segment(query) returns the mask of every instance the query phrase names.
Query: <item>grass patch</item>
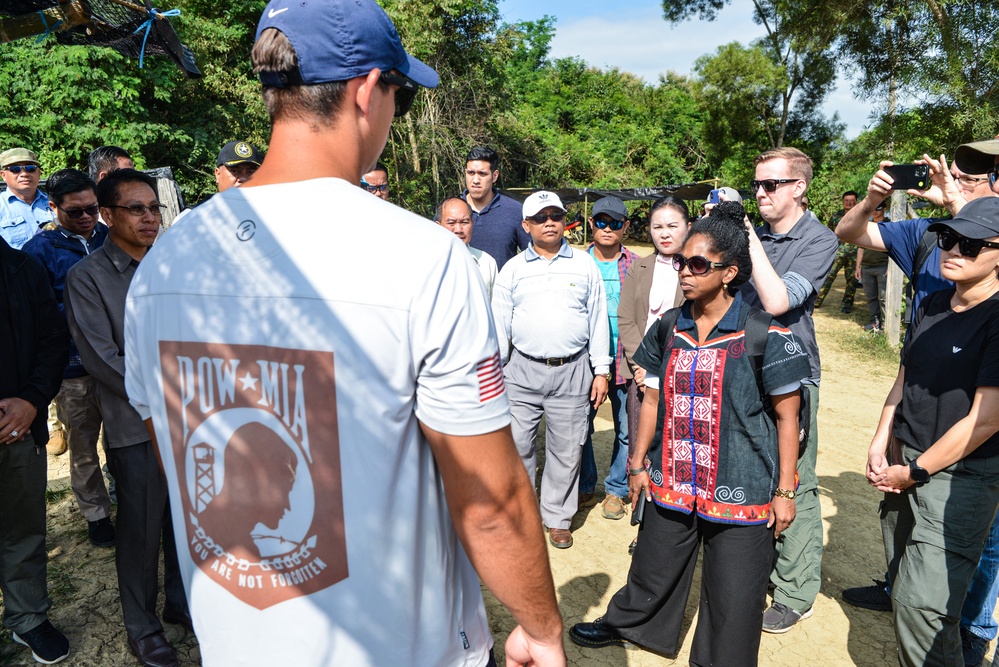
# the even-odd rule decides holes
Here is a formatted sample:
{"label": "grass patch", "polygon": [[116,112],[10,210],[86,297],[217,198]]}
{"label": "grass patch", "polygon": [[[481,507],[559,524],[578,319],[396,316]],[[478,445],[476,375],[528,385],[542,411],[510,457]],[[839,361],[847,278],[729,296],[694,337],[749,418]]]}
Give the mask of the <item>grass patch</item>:
{"label": "grass patch", "polygon": [[72,490],[70,486],[66,486],[58,489],[53,489],[50,487],[46,487],[45,494],[46,504],[48,505],[57,503],[68,496]]}
{"label": "grass patch", "polygon": [[[842,336],[840,342],[844,351],[850,354],[855,354],[864,358],[865,362],[870,361],[897,371],[900,348],[889,344],[883,333],[871,333],[865,332],[859,333],[849,332]],[[904,339],[904,329],[900,337]]]}

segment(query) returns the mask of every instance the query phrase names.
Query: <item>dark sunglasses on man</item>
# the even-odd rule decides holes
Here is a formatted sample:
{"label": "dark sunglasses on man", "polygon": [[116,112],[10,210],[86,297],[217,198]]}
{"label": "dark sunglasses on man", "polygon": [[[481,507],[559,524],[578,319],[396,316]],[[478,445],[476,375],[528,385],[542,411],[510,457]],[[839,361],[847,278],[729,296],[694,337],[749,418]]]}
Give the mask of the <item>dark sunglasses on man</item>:
{"label": "dark sunglasses on man", "polygon": [[413,103],[419,85],[414,81],[408,78],[393,72],[382,72],[379,78],[384,84],[398,86],[394,96],[395,106],[394,116],[399,117],[404,116],[410,109]]}
{"label": "dark sunglasses on man", "polygon": [[9,165],[11,166],[4,167],[4,169],[14,174],[19,174],[22,170],[26,173],[34,173],[40,168],[36,165]]}
{"label": "dark sunglasses on man", "polygon": [[990,188],[994,188],[999,177],[999,165],[996,165],[987,174],[989,182]]}
{"label": "dark sunglasses on man", "polygon": [[90,216],[95,216],[99,214],[99,205],[94,205],[82,208],[70,209],[65,209],[58,205],[55,205],[62,211],[71,219],[78,219],[82,217],[84,213]]}
{"label": "dark sunglasses on man", "polygon": [[543,224],[549,219],[556,223],[564,221],[566,214],[564,211],[557,211],[547,214],[543,213],[539,213],[533,216],[528,216],[526,219],[536,224]]}
{"label": "dark sunglasses on man", "polygon": [[973,258],[977,257],[983,248],[988,248],[999,249],[999,243],[965,237],[959,235],[951,231],[939,231],[937,239],[937,245],[944,251],[950,251],[956,244],[961,255],[969,258]]}
{"label": "dark sunglasses on man", "polygon": [[622,229],[625,223],[625,221],[601,219],[594,219],[593,223],[596,228],[601,230],[609,227],[613,231],[618,231]]}
{"label": "dark sunglasses on man", "polygon": [[750,184],[751,186],[751,191],[755,194],[762,185],[765,192],[770,193],[775,192],[779,185],[796,182],[802,179],[765,179],[761,180],[752,180]]}
{"label": "dark sunglasses on man", "polygon": [[388,190],[388,184],[374,185],[365,182],[362,178],[361,183],[361,187],[365,188],[368,192],[372,193],[379,192],[384,192]]}
{"label": "dark sunglasses on man", "polygon": [[721,268],[729,266],[723,263],[711,261],[702,256],[694,256],[687,258],[680,254],[672,254],[672,266],[678,273],[686,267],[692,275],[698,276],[706,274],[713,268]]}

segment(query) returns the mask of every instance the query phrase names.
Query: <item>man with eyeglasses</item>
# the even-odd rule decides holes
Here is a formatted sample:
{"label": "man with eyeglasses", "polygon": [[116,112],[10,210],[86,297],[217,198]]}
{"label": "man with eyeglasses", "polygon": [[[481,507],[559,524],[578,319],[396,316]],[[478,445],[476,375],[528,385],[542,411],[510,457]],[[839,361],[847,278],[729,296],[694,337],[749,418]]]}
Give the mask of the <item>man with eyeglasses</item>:
{"label": "man with eyeglasses", "polygon": [[[843,240],[867,248],[886,251],[907,277],[913,288],[912,308],[914,313],[928,294],[954,286],[940,274],[940,252],[936,233],[927,230],[937,220],[921,218],[896,221],[890,224],[870,222],[871,212],[890,196],[892,179],[882,168],[894,164],[884,160],[868,185],[868,196],[840,221],[835,233]],[[956,215],[968,201],[997,195],[990,187],[988,172],[999,149],[999,141],[992,140],[964,144],[958,147],[949,170],[945,155],[936,160],[926,155],[916,162],[929,165],[932,186],[927,191],[909,190],[907,194],[923,199]],[[993,617],[999,586],[999,520],[993,524],[977,571],[973,579],[961,612],[961,641],[966,665],[979,665],[998,629]],[[905,496],[887,493],[881,506],[881,521],[887,567],[884,581],[875,580],[873,585],[850,588],[843,591],[843,599],[854,606],[881,611],[892,611],[891,584],[897,571],[900,552],[892,540],[895,523],[901,504],[906,502]],[[876,437],[870,447],[866,473],[877,475],[887,464],[888,442]]]}
{"label": "man with eyeglasses", "polygon": [[476,225],[470,246],[486,251],[495,259],[500,269],[521,250],[526,249],[531,241],[531,235],[524,231],[522,222],[521,205],[516,201],[500,193],[496,187],[500,174],[498,166],[499,156],[495,150],[486,146],[476,146],[467,153],[464,173],[466,188],[461,195],[470,205]]}
{"label": "man with eyeglasses", "polygon": [[[204,666],[295,664],[297,667],[423,667],[425,665],[496,666],[479,577],[520,623],[506,641],[506,661],[563,667],[562,626],[533,490],[509,433],[509,408],[496,333],[473,258],[455,235],[357,187],[383,152],[394,118],[407,114],[421,88],[440,83],[435,70],[408,54],[386,12],[374,0],[272,1],[262,10],[251,57],[273,127],[269,150],[256,176],[242,187],[220,193],[178,222],[140,267],[128,294],[126,384],[132,402],[155,435],[168,481],[174,520]],[[370,252],[341,252],[334,259],[316,238],[358,238],[359,224],[395,241],[391,261],[372,261]],[[259,488],[254,497],[227,492],[231,476],[250,466],[229,467],[229,446],[252,461],[260,474],[234,479],[235,488]],[[249,541],[244,531],[265,500],[275,499]],[[261,447],[242,434],[250,424],[276,446]],[[191,383],[192,374],[221,373],[223,379]],[[233,535],[224,517],[233,517],[243,535]]]}
{"label": "man with eyeglasses", "polygon": [[523,204],[523,229],[532,237],[531,245],[501,268],[493,294],[493,314],[500,341],[500,353],[510,400],[513,436],[529,478],[533,483],[537,470],[537,433],[542,417],[546,420],[545,462],[540,491],[541,517],[548,531],[549,544],[558,549],[570,548],[574,542],[569,527],[578,508],[581,455],[586,436],[590,406],[598,409],[608,394],[611,359],[606,297],[602,277],[590,254],[571,248],[563,237],[566,211],[558,195],[543,190],[530,195]]}
{"label": "man with eyeglasses", "polygon": [[[625,362],[623,346],[618,335],[618,309],[622,284],[629,268],[639,257],[622,245],[623,237],[629,226],[628,211],[619,197],[607,196],[598,200],[593,207],[590,222],[593,241],[587,250],[595,261],[603,280],[608,315],[610,344],[608,350],[615,357],[610,371],[608,395],[611,404],[614,433],[610,465],[604,483],[605,497],[600,508],[603,518],[615,520],[625,517],[629,492],[627,473],[628,441],[628,418],[626,409],[628,385],[632,380],[630,370]],[[583,446],[579,488],[579,507],[594,505],[597,474],[592,438],[597,409],[591,407],[587,435]]]}
{"label": "man with eyeglasses", "polygon": [[230,141],[223,146],[217,157],[217,166],[214,173],[219,193],[234,187],[239,187],[250,179],[261,165],[262,156],[259,150],[248,142],[240,141]]}
{"label": "man with eyeglasses", "polygon": [[803,206],[803,198],[812,178],[812,161],[799,149],[784,147],[765,152],[755,158],[755,178],[750,185],[765,223],[750,234],[750,249],[754,276],[740,291],[745,301],[770,313],[777,322],[791,329],[809,357],[810,377],[801,382],[809,393],[810,415],[804,452],[800,454],[797,466],[799,481],[795,496],[796,518],[790,528],[784,531],[776,545],[775,565],[770,578],[774,586],[773,603],[763,614],[763,630],[770,633],[786,633],[800,620],[809,616],[820,587],[823,532],[815,471],[818,434],[816,422],[821,371],[818,345],[812,315],[817,294],[834,261],[838,245],[837,237]]}
{"label": "man with eyeglasses", "polygon": [[12,148],[0,153],[0,173],[7,188],[0,196],[0,235],[12,248],[19,249],[45,225],[52,221],[53,217],[47,196],[38,189],[41,172],[40,164],[35,153],[25,148]]}
{"label": "man with eyeglasses", "polygon": [[[65,427],[69,448],[71,485],[81,513],[87,522],[90,542],[97,547],[112,547],[115,542],[114,528],[110,518],[111,499],[103,478],[97,447],[102,421],[102,415],[93,380],[86,371],[76,345],[71,338],[69,360],[64,370],[61,388],[54,401],[59,422]],[[77,263],[101,247],[108,235],[108,227],[99,220],[99,208],[96,194],[97,186],[86,173],[72,169],[64,169],[51,175],[47,182],[48,194],[57,224],[55,229],[42,231],[27,242],[22,250],[35,258],[45,267],[60,310],[64,310],[64,292],[67,273]]]}
{"label": "man with eyeglasses", "polygon": [[118,169],[108,174],[97,186],[97,199],[101,216],[108,226],[108,236],[104,244],[72,267],[66,276],[65,305],[69,326],[85,368],[94,381],[103,417],[109,469],[115,480],[118,505],[115,561],[127,644],[146,667],[175,667],[179,662],[165,635],[156,611],[161,537],[163,546],[165,603],[162,620],[190,629],[192,625],[184,593],[170,519],[166,482],[145,424],[129,402],[125,390],[125,360],[124,318],[127,293],[136,270],[157,237],[164,207],[157,199],[155,179],[134,169]]}
{"label": "man with eyeglasses", "polygon": [[362,175],[361,180],[361,187],[383,200],[388,201],[389,197],[388,171],[386,166],[379,161],[372,170]]}

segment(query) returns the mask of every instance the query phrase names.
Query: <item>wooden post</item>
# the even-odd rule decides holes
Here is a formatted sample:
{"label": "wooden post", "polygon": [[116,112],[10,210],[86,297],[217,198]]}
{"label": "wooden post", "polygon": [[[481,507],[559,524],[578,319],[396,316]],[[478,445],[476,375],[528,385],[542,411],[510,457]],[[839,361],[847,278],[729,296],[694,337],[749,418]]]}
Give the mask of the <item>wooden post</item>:
{"label": "wooden post", "polygon": [[[903,275],[901,270],[893,261],[889,261],[887,272],[885,304],[885,311],[884,334],[889,344],[893,346],[898,346],[900,342],[900,329],[902,309]],[[907,218],[907,210],[906,197],[904,191],[893,191],[891,199],[890,218],[893,222]]]}
{"label": "wooden post", "polygon": [[584,192],[584,200],[583,223],[582,221],[583,229],[583,242],[584,248],[587,244],[588,221],[589,213],[588,196],[588,192]]}

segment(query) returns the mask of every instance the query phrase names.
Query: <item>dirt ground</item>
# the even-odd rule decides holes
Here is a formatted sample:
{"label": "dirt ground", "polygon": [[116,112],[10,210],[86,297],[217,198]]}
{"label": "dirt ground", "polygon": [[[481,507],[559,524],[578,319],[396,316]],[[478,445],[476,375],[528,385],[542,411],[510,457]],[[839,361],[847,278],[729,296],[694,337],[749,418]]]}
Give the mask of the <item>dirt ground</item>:
{"label": "dirt ground", "polygon": [[[885,571],[877,514],[878,495],[866,485],[862,473],[867,447],[895,370],[889,362],[871,362],[849,345],[849,338],[863,336],[858,325],[865,321],[859,301],[853,315],[839,314],[842,280],[816,315],[822,359],[823,375],[820,398],[818,471],[825,535],[822,588],[813,615],[785,635],[763,635],[760,664],[783,667],[856,665],[880,666],[897,664],[890,614],[851,608],[840,597],[842,588],[867,584]],[[125,644],[114,566],[114,550],[91,548],[87,539],[86,525],[68,488],[68,456],[49,457],[50,479],[48,518],[49,585],[53,603],[50,619],[70,637],[72,654],[64,664],[83,667],[124,667],[138,664]],[[575,544],[570,550],[549,550],[561,610],[566,626],[600,617],[612,595],[625,583],[630,560],[626,550],[636,531],[627,520],[604,520],[597,507],[579,514],[573,524]],[[586,650],[565,641],[570,665],[644,667],[687,664],[696,607],[688,604],[681,651],[676,661],[634,649]],[[166,632],[186,667],[200,664],[196,639],[178,626],[166,626]],[[487,606],[501,664],[503,642],[514,624],[508,613],[487,593]],[[598,416],[595,446],[601,483],[610,457],[611,424],[607,410]],[[0,641],[0,664],[34,665],[29,652],[3,632]]]}

